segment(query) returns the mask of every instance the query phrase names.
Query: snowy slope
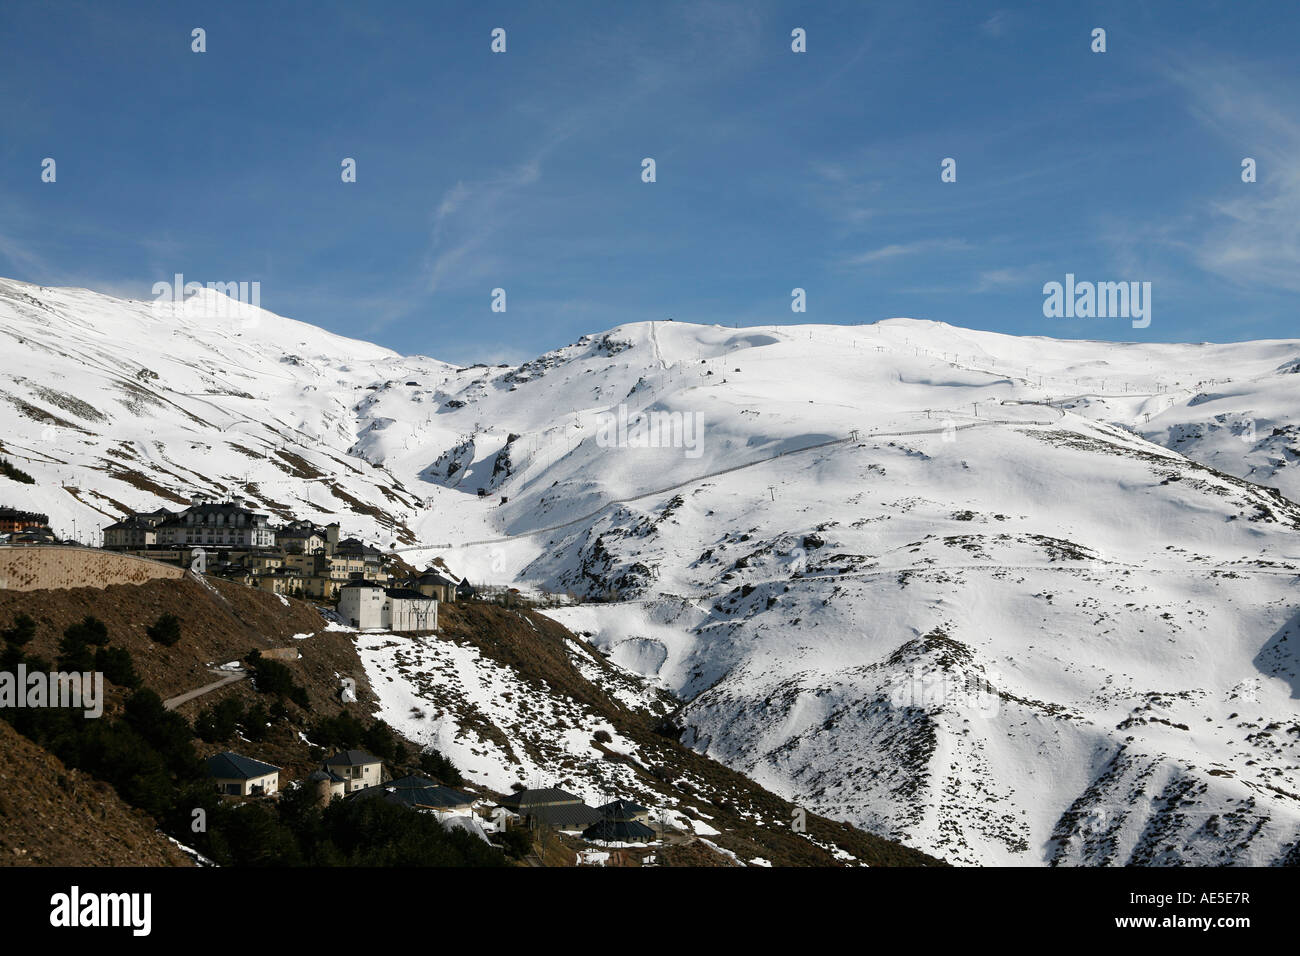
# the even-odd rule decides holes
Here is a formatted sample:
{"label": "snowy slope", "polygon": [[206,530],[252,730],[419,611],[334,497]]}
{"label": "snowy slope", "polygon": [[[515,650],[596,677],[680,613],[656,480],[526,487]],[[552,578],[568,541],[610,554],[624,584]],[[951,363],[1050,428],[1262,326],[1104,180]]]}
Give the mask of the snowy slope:
{"label": "snowy slope", "polygon": [[[0,384],[7,407],[4,453],[39,479],[35,489],[0,478],[8,502],[66,520],[165,504],[193,488],[247,491],[269,509],[334,520],[382,544],[426,545],[407,560],[440,556],[473,579],[617,598],[551,612],[630,668],[684,698],[685,741],[803,804],[961,863],[1270,863],[1300,856],[1300,700],[1299,492],[1300,341],[1212,345],[1133,345],[1012,337],[903,318],[857,327],[730,328],[642,322],[588,337],[516,368],[459,368],[351,342],[265,312],[217,323],[98,295],[0,281]],[[630,412],[677,413],[702,425],[698,447],[607,447],[601,423],[622,404]],[[502,692],[470,657],[444,656],[419,665],[452,676],[487,704]],[[379,645],[367,651],[377,668],[394,668]]]}
{"label": "snowy slope", "polygon": [[129,510],[183,507],[195,492],[218,497],[240,491],[279,519],[294,515],[341,522],[346,529],[376,540],[411,539],[404,529],[420,504],[416,494],[350,451],[357,438],[355,406],[375,387],[393,378],[435,374],[445,366],[425,359],[404,359],[383,348],[348,339],[232,301],[206,290],[178,304],[120,300],[78,289],[48,289],[0,279],[0,340],[4,343],[0,404],[5,410],[4,454],[38,480],[34,490],[7,482],[0,495],[47,513],[58,531],[83,537]]}

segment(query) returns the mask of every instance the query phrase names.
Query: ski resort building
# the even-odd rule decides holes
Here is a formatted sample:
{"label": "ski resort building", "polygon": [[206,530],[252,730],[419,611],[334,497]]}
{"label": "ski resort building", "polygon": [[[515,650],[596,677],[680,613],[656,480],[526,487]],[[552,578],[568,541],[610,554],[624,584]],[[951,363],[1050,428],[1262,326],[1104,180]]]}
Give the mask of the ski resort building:
{"label": "ski resort building", "polygon": [[33,527],[43,528],[48,527],[48,519],[47,515],[15,509],[11,507],[0,507],[0,533],[14,533],[21,532]]}
{"label": "ski resort building", "polygon": [[429,568],[420,575],[410,578],[403,582],[401,586],[417,591],[423,595],[435,598],[439,601],[446,602],[452,602],[456,600],[460,582],[433,568]]}
{"label": "ski resort building", "polygon": [[338,525],[334,524],[327,528],[321,528],[308,521],[293,521],[276,531],[276,542],[285,554],[312,555],[319,550],[325,549],[328,544],[336,543],[338,539]]}
{"label": "ski resort building", "polygon": [[352,625],[360,629],[383,629],[399,632],[428,631],[437,629],[437,601],[416,591],[402,588],[387,588],[374,581],[359,579],[348,582],[339,591],[339,614]]}
{"label": "ski resort building", "polygon": [[157,525],[157,543],[162,546],[263,549],[272,548],[275,543],[275,532],[270,528],[268,515],[254,512],[244,507],[242,499],[237,497],[226,503],[204,503],[197,497],[191,507]]}
{"label": "ski resort building", "polygon": [[576,834],[604,820],[600,811],[586,804],[577,796],[557,788],[545,788],[519,791],[502,799],[499,805],[522,819],[529,826],[544,825],[558,831]]}
{"label": "ski resort building", "polygon": [[139,515],[129,515],[103,529],[103,547],[110,550],[145,549],[153,547],[157,542],[156,524]]}

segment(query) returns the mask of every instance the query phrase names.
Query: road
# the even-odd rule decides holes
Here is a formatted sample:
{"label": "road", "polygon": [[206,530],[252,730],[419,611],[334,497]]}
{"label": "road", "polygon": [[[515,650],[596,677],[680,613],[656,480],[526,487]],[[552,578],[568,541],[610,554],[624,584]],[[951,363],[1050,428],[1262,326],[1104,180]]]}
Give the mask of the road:
{"label": "road", "polygon": [[210,669],[209,672],[215,675],[221,675],[222,679],[163,701],[165,709],[172,710],[192,700],[205,695],[229,684],[243,680],[249,675],[244,670],[228,671]]}

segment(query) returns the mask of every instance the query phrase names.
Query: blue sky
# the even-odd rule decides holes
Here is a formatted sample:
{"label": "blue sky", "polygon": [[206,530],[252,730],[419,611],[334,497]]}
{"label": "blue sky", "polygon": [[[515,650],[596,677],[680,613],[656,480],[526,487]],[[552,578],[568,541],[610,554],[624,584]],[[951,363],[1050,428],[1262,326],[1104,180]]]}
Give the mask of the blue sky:
{"label": "blue sky", "polygon": [[[1033,3],[577,3],[78,3],[5,1],[0,12],[0,274],[49,285],[77,285],[140,298],[178,271],[194,282],[260,281],[263,307],[398,350],[464,363],[518,361],[622,322],[664,318],[720,324],[857,323],[904,315],[1011,333],[1127,340],[1197,341],[1299,336],[1295,304],[1300,284],[1300,6],[1292,2]],[[1152,325],[1135,330],[1126,319],[1045,319],[1043,285],[1069,273],[1081,280],[1152,282]],[[357,183],[340,181],[342,158],[356,158]],[[792,288],[806,289],[807,313],[790,312]],[[806,29],[808,52],[792,53],[790,31]],[[939,181],[944,157],[957,160],[957,182]],[[1258,182],[1241,182],[1241,160],[1256,159]],[[192,28],[206,29],[207,53],[191,52]],[[1105,54],[1090,51],[1092,28],[1107,30]],[[41,182],[42,158],[57,160],[57,182]],[[507,52],[492,54],[490,32],[506,29]],[[641,182],[642,158],[655,158],[657,182]],[[506,289],[507,312],[490,311],[494,287]]]}

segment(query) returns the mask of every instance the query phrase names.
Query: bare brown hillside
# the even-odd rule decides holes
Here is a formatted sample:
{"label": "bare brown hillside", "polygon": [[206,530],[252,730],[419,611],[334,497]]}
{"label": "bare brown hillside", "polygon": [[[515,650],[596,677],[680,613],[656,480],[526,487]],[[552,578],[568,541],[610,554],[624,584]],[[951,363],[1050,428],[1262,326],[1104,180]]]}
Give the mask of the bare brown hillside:
{"label": "bare brown hillside", "polygon": [[[365,681],[347,633],[326,631],[326,622],[313,605],[221,580],[189,576],[177,581],[154,581],[139,585],[20,592],[0,590],[0,626],[6,626],[21,611],[37,619],[37,635],[27,650],[52,662],[56,658],[59,639],[65,627],[90,614],[106,623],[112,644],[129,649],[144,684],[166,699],[217,680],[207,668],[244,658],[250,651],[280,648],[312,649],[294,667],[311,696],[313,707],[337,706],[338,672]],[[181,619],[183,640],[171,649],[157,644],[146,636],[146,628],[166,612]],[[302,634],[313,635],[310,641],[293,639]]]}
{"label": "bare brown hillside", "polygon": [[[309,708],[289,705],[289,720],[274,725],[262,742],[235,739],[215,744],[194,740],[201,757],[229,748],[280,767],[282,787],[314,770],[321,755],[305,738],[315,721],[344,709],[368,725],[377,706],[350,632],[330,629],[317,607],[232,583],[187,575],[184,579],[104,588],[0,593],[0,628],[24,611],[37,621],[37,636],[25,650],[53,662],[63,628],[90,614],[107,624],[111,644],[129,649],[144,684],[165,699],[214,682],[211,666],[244,658],[252,649],[292,648],[286,665],[308,693]],[[669,804],[691,809],[720,831],[711,841],[747,859],[760,857],[778,865],[835,865],[847,858],[872,865],[934,865],[940,861],[913,849],[808,813],[806,836],[776,822],[791,820],[796,808],[745,777],[685,747],[663,731],[677,702],[666,694],[652,695],[645,709],[633,709],[617,701],[608,689],[633,678],[608,664],[595,649],[556,622],[535,611],[475,603],[441,604],[438,635],[393,637],[397,640],[447,640],[475,645],[482,655],[506,666],[541,693],[580,701],[639,744],[650,768],[635,769],[646,789],[664,796]],[[147,818],[139,819],[107,787],[86,779],[69,793],[64,788],[71,775],[53,757],[0,723],[0,743],[16,738],[15,757],[6,771],[21,775],[32,767],[32,789],[10,791],[0,804],[0,833],[29,801],[39,812],[18,831],[30,854],[42,826],[57,827],[66,816],[69,834],[92,823],[95,804],[112,816],[99,840],[66,840],[59,854],[28,858],[40,863],[115,864],[134,854],[150,866],[183,860],[160,854],[166,841]],[[233,695],[251,704],[262,696],[244,679],[180,706],[176,711],[191,721],[203,709]],[[183,639],[173,648],[156,645],[144,630],[164,612],[180,617]],[[675,850],[680,865],[693,861],[729,862],[702,843]],[[396,776],[414,771],[417,748],[408,741],[408,760],[388,767]],[[339,695],[342,678],[355,680],[358,701],[344,704]],[[481,727],[477,731],[510,737],[512,727]],[[122,692],[110,687],[108,712],[120,705]],[[109,799],[86,796],[97,786]],[[606,751],[605,760],[626,760],[621,755]],[[574,652],[583,657],[584,670],[574,665]],[[559,782],[568,771],[557,766]]]}
{"label": "bare brown hillside", "polygon": [[192,866],[189,858],[156,828],[152,819],[124,803],[110,786],[63,765],[58,759],[20,735],[6,721],[0,722],[0,818],[0,866]]}

